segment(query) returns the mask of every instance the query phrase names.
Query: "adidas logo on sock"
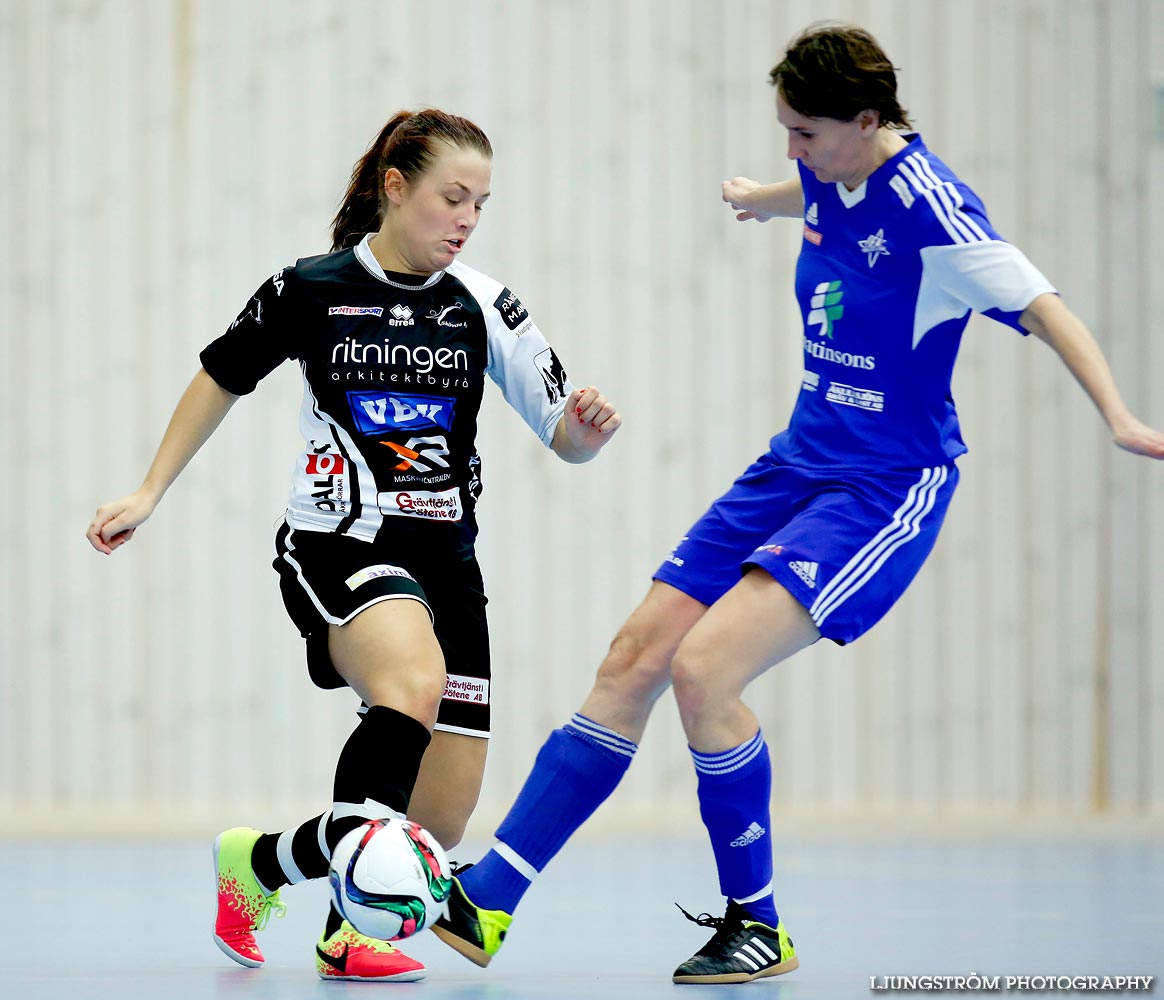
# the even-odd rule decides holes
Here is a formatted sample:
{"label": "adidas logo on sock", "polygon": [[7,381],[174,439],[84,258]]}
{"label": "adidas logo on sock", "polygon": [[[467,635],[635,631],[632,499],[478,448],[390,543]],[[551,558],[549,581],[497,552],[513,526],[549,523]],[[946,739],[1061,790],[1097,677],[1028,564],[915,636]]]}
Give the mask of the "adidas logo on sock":
{"label": "adidas logo on sock", "polygon": [[738,837],[731,842],[730,846],[735,847],[740,847],[748,845],[757,841],[765,835],[766,830],[757,823],[753,821],[745,831]]}
{"label": "adidas logo on sock", "polygon": [[815,562],[797,561],[792,561],[787,565],[811,588],[815,588],[816,576],[819,568],[819,564]]}

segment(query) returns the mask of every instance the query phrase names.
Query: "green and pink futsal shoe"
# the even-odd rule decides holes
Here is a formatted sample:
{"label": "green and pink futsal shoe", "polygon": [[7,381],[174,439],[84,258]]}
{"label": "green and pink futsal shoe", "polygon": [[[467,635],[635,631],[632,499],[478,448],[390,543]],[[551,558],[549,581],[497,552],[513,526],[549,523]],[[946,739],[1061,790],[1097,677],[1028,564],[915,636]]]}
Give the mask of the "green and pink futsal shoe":
{"label": "green and pink futsal shoe", "polygon": [[251,969],[262,965],[264,958],[255,940],[254,931],[264,929],[273,913],[282,918],[286,909],[279,899],[279,891],[266,895],[255,876],[251,864],[251,851],[262,831],[241,827],[224,831],[215,839],[214,852],[217,875],[217,912],[214,933],[215,944],[232,960]]}

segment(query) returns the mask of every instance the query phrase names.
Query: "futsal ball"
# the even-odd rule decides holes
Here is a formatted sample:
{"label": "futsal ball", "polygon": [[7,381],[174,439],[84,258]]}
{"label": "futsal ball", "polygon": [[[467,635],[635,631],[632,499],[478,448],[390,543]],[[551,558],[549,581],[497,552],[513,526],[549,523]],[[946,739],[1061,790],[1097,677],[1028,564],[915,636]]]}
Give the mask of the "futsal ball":
{"label": "futsal ball", "polygon": [[432,835],[415,823],[401,818],[372,819],[345,835],[337,845],[330,862],[329,879],[337,909],[361,934],[383,940],[397,940],[406,938],[428,927],[445,913],[452,885],[450,866],[444,851]]}

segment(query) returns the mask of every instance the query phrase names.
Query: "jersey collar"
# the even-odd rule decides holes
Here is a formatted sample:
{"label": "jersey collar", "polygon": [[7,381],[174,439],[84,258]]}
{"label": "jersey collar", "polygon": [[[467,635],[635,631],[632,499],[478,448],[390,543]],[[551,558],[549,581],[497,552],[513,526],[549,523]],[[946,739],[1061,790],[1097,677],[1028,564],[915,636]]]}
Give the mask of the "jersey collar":
{"label": "jersey collar", "polygon": [[369,246],[370,240],[374,234],[369,233],[365,235],[364,239],[354,248],[356,257],[366,270],[379,280],[393,287],[408,290],[417,290],[429,288],[441,279],[445,271],[434,272],[426,281],[420,284],[410,284],[394,281],[389,278]]}
{"label": "jersey collar", "polygon": [[845,208],[852,208],[864,200],[866,196],[869,180],[876,177],[883,172],[890,173],[896,170],[897,164],[907,156],[919,151],[926,151],[919,132],[904,132],[901,137],[906,141],[906,146],[891,157],[881,165],[855,189],[851,191],[841,182],[835,182],[835,186],[838,196]]}

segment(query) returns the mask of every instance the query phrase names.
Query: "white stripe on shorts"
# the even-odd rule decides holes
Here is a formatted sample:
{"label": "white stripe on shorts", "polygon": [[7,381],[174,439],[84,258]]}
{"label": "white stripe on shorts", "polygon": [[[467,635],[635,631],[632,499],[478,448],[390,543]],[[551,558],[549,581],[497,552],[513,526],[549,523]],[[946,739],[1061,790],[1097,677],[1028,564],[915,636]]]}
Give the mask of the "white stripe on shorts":
{"label": "white stripe on shorts", "polygon": [[435,623],[435,614],[426,600],[415,594],[410,593],[379,595],[362,604],[344,618],[336,617],[329,612],[305,578],[301,564],[290,554],[296,549],[292,537],[296,530],[288,525],[289,529],[285,539],[286,550],[280,557],[295,570],[297,580],[323,619],[329,624],[337,626],[345,626],[359,614],[368,608],[383,601],[400,599],[417,601],[423,605],[430,616],[430,623]]}
{"label": "white stripe on shorts", "polygon": [[896,550],[917,536],[922,519],[932,508],[938,491],[948,478],[948,467],[941,466],[926,469],[918,482],[911,486],[905,501],[894,514],[892,520],[846,564],[822,591],[809,609],[811,617],[819,628],[833,611],[864,586]]}

